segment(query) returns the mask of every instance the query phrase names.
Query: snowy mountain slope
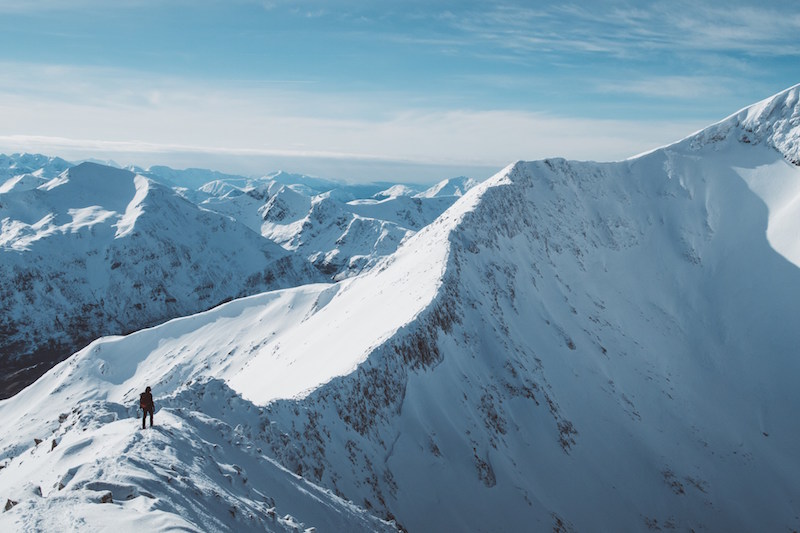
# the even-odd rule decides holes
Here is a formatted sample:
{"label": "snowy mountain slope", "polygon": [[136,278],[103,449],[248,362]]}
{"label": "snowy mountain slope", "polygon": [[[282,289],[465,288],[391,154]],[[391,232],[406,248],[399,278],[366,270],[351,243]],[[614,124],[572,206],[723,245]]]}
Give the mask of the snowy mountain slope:
{"label": "snowy mountain slope", "polygon": [[375,193],[383,184],[352,185],[301,175],[278,172],[256,179],[220,179],[208,182],[197,190],[179,189],[180,194],[203,207],[231,217],[292,252],[306,258],[322,272],[333,279],[351,276],[371,267],[383,257],[395,251],[402,241],[436,218],[476,181],[465,178],[446,180],[418,195],[416,186],[396,185]]}
{"label": "snowy mountain slope", "polygon": [[0,154],[0,179],[8,178],[25,174],[35,174],[43,178],[51,178],[61,173],[72,165],[68,162],[60,158],[47,156],[40,154],[22,154],[16,153],[11,155]]}
{"label": "snowy mountain slope", "polygon": [[298,259],[234,221],[210,211],[199,209],[162,185],[127,171],[86,163],[70,169],[35,190],[11,191],[0,196],[0,287],[0,329],[3,333],[0,353],[8,371],[1,377],[4,397],[14,392],[54,363],[100,335],[128,332],[178,316],[204,310],[225,299],[315,280],[319,276]]}
{"label": "snowy mountain slope", "polygon": [[456,201],[457,197],[416,198],[400,196],[380,200],[368,199],[356,199],[344,203],[337,199],[337,194],[327,193],[309,197],[284,186],[274,194],[260,210],[263,221],[261,232],[264,236],[286,248],[307,258],[323,272],[336,279],[352,276],[372,267],[382,258],[393,253],[403,241],[431,222]]}
{"label": "snowy mountain slope", "polygon": [[[98,525],[116,514],[118,523],[132,523],[135,513],[158,508],[160,524],[180,526],[187,519],[192,529],[236,530],[265,527],[266,500],[281,514],[288,512],[305,524],[328,526],[320,530],[384,530],[392,527],[371,518],[361,510],[324,491],[334,513],[322,514],[304,498],[308,482],[299,478],[281,485],[274,479],[294,479],[261,453],[270,443],[264,430],[270,424],[263,409],[257,406],[277,397],[303,396],[335,376],[350,373],[374,348],[411,320],[436,292],[445,248],[430,250],[424,240],[421,247],[391,259],[394,266],[333,285],[316,285],[263,294],[231,302],[201,314],[175,320],[128,336],[100,339],[54,369],[14,397],[0,403],[0,421],[17,428],[12,437],[4,438],[0,450],[0,496],[17,503],[0,522],[23,529],[33,523],[49,525],[42,517],[70,506],[79,506],[71,515]],[[128,432],[139,423],[129,418],[138,390],[151,383],[162,408],[155,417],[165,433],[147,450]],[[196,455],[212,474],[215,468],[236,480],[234,463],[244,468],[247,478],[259,480],[258,491],[233,491],[225,486],[228,478],[197,471]],[[411,283],[415,289],[393,298],[393,305],[377,314],[390,288]],[[98,502],[109,491],[113,501],[132,501],[105,512]],[[330,332],[354,324],[368,325],[347,336],[330,336]],[[200,494],[170,491],[168,478],[184,491],[200,485],[209,487]],[[108,454],[110,439],[118,459],[113,468],[102,458]],[[222,494],[222,504],[210,507],[206,499],[209,493]],[[226,450],[248,438],[246,453]],[[206,446],[201,454],[178,452],[198,445]],[[50,453],[34,444],[43,437],[50,445]],[[251,512],[257,519],[253,523],[240,520]],[[221,452],[210,453],[209,447],[218,442]],[[224,455],[242,454],[235,463]],[[422,252],[432,261],[417,261]],[[246,512],[228,514],[233,506]],[[232,390],[220,378],[236,387]]]}
{"label": "snowy mountain slope", "polygon": [[[0,455],[5,466],[0,472],[2,495],[19,504],[13,511],[18,524],[27,525],[52,510],[79,503],[92,520],[99,520],[95,505],[108,490],[115,502],[130,497],[135,503],[115,511],[126,521],[129,514],[155,507],[170,514],[161,518],[166,524],[175,524],[178,516],[188,518],[193,529],[256,530],[265,526],[270,506],[309,525],[326,525],[328,530],[382,530],[391,528],[322,490],[334,513],[323,514],[307,501],[308,481],[293,478],[258,451],[267,445],[264,429],[269,423],[262,408],[242,398],[212,375],[235,384],[242,393],[262,404],[274,396],[291,397],[313,389],[336,375],[347,374],[368,354],[374,342],[392,335],[397,328],[412,319],[423,295],[434,293],[438,273],[431,264],[415,262],[410,255],[397,268],[374,274],[377,282],[310,286],[263,294],[232,302],[198,315],[179,319],[123,337],[101,339],[59,365],[27,389],[0,404],[1,420],[17,428],[13,438],[4,439]],[[137,393],[148,382],[155,389],[160,410],[155,418],[167,434],[146,450],[130,432],[139,422],[129,420]],[[415,278],[419,291],[397,301],[390,312],[372,316],[383,295],[371,290],[375,285],[394,286],[398,276]],[[334,339],[319,326],[338,328],[352,322],[371,325],[355,335]],[[230,490],[225,475],[208,476],[216,469],[239,482],[237,464],[258,489]],[[104,459],[110,438],[114,443],[122,466],[111,468]],[[180,491],[206,486],[199,494],[172,493],[164,480],[174,476]],[[197,503],[215,492],[223,496],[214,507]],[[239,513],[227,514],[234,507],[256,517],[255,522],[242,522]],[[46,438],[51,447],[52,456],[34,444],[36,438]],[[352,354],[352,359],[330,356],[338,352]],[[200,442],[201,454],[187,452]],[[193,463],[198,455],[203,458],[199,467]],[[79,446],[80,458],[71,452]],[[84,428],[96,433],[87,437]],[[240,444],[229,451],[233,440]]]}
{"label": "snowy mountain slope", "polygon": [[350,210],[361,217],[385,220],[416,231],[427,225],[440,215],[455,202],[458,196],[421,197],[400,196],[392,197],[381,200],[355,200],[347,203]]}
{"label": "snowy mountain slope", "polygon": [[479,183],[475,178],[461,177],[446,179],[418,194],[415,196],[429,198],[444,196],[462,196],[470,189]]}
{"label": "snowy mountain slope", "polygon": [[[125,191],[103,183],[104,176],[95,176],[94,180],[58,178],[55,170],[69,164],[60,159],[42,156],[16,155],[3,159],[10,173],[19,172],[0,186],[3,226],[0,242],[7,253],[15,249],[17,259],[9,259],[0,271],[8,281],[2,308],[7,312],[3,320],[4,334],[0,347],[5,360],[19,360],[5,380],[13,385],[4,396],[25,385],[55,361],[100,334],[122,333],[178,315],[201,310],[216,302],[271,287],[284,286],[357,273],[394,251],[410,230],[393,222],[371,217],[383,216],[381,208],[372,207],[371,216],[354,216],[345,205],[329,197],[350,198],[363,188],[369,193],[378,186],[343,186],[316,199],[312,210],[312,198],[296,191],[308,186],[335,186],[334,182],[279,172],[257,180],[197,169],[177,170],[158,166],[143,172],[167,183],[216,178],[195,191],[178,187],[177,193],[205,209],[230,217],[259,233],[272,221],[279,222],[264,233],[272,240],[288,248],[289,255],[273,246],[267,255],[285,256],[280,269],[296,272],[275,283],[251,285],[246,279],[254,272],[227,271],[227,263],[215,265],[216,276],[227,281],[213,296],[200,296],[207,304],[183,307],[150,301],[126,301],[121,306],[128,308],[124,317],[119,317],[117,310],[107,309],[102,292],[114,283],[125,284],[124,271],[114,272],[116,265],[127,261],[92,261],[93,268],[78,274],[63,274],[55,263],[23,273],[23,264],[32,261],[48,265],[48,259],[39,261],[37,254],[58,258],[63,244],[80,238],[79,250],[70,250],[73,259],[63,261],[82,271],[85,253],[92,256],[106,250],[110,236],[93,228],[98,224],[113,227],[117,218],[123,215],[136,188],[130,185]],[[431,220],[455,199],[436,199],[440,207],[422,210],[418,204],[408,209],[384,208],[386,218],[405,220],[405,225],[416,229]],[[250,250],[237,255],[258,255],[270,242],[249,238],[239,244]],[[173,259],[169,268],[174,279],[196,276],[180,272],[189,265],[182,259]],[[88,163],[75,172],[86,174],[86,168],[102,169],[110,175],[127,176],[126,171]],[[91,277],[92,295],[77,296],[78,287]],[[142,282],[132,278],[127,291],[142,292]],[[18,313],[13,309],[34,304],[42,313],[32,309]],[[128,232],[115,230],[113,243]],[[317,271],[306,268],[305,261],[317,265]],[[147,253],[147,261],[154,261],[159,254]],[[34,280],[57,279],[55,285]],[[31,243],[48,237],[29,251]],[[117,325],[107,325],[113,315]],[[289,185],[282,185],[270,178],[277,178]],[[146,305],[151,309],[142,313],[140,308]],[[173,226],[185,231],[183,223]],[[206,228],[195,228],[196,232],[204,233]],[[53,286],[67,287],[54,292]],[[283,205],[293,199],[295,206]],[[137,219],[133,208],[130,220]],[[117,281],[101,282],[104,277]],[[193,300],[191,295],[180,300]]]}
{"label": "snowy mountain slope", "polygon": [[800,395],[793,381],[800,367],[796,353],[800,332],[785,326],[800,318],[800,304],[788,287],[798,287],[800,271],[766,242],[769,214],[747,183],[750,170],[771,168],[798,181],[800,173],[771,149],[732,141],[698,149],[686,142],[626,163],[598,165],[552,160],[515,166],[481,190],[479,203],[449,235],[449,259],[435,303],[395,337],[375,350],[357,372],[323,387],[305,399],[271,404],[271,427],[292,438],[293,447],[276,438],[272,452],[288,466],[413,530],[508,530],[513,529],[640,530],[655,527],[720,530],[797,529],[800,463],[793,451],[800,432],[796,416]]}
{"label": "snowy mountain slope", "polygon": [[[289,187],[281,186],[269,199],[260,210],[261,217],[263,221],[279,225],[290,225],[301,221],[307,214],[311,207],[312,198]],[[283,239],[279,237],[277,242],[281,243]]]}
{"label": "snowy mountain slope", "polygon": [[[257,186],[248,186],[244,188],[235,187],[226,182],[212,182],[195,191],[194,200],[200,207],[214,211],[230,217],[243,224],[260,235],[263,221],[259,212],[269,197],[269,190],[275,185],[271,184],[261,184]],[[187,196],[188,191],[183,191],[182,195]],[[203,198],[197,193],[203,193]]]}
{"label": "snowy mountain slope", "polygon": [[418,189],[402,184],[398,184],[390,187],[373,195],[373,199],[380,200],[402,196],[412,196],[418,193]]}
{"label": "snowy mountain slope", "polygon": [[[10,511],[0,515],[0,526],[5,531],[62,531],[79,529],[129,531],[153,530],[210,531],[310,531],[314,529],[342,531],[395,531],[391,525],[378,520],[357,507],[291,473],[260,453],[251,437],[243,432],[241,423],[232,426],[203,414],[204,403],[214,404],[228,392],[221,382],[204,383],[188,408],[184,397],[180,398],[181,407],[162,407],[157,414],[157,425],[145,431],[136,429],[139,422],[130,420],[131,409],[103,401],[88,402],[60,414],[52,440],[36,445],[6,463],[4,489],[11,498],[6,499]],[[246,425],[259,419],[258,411],[234,402],[224,406]]]}
{"label": "snowy mountain slope", "polygon": [[[221,512],[229,505],[243,506],[259,520],[258,498],[274,490],[292,501],[299,492],[260,485],[251,493],[241,492],[229,454],[254,453],[234,460],[253,478],[283,479],[276,463],[299,476],[383,518],[393,518],[410,531],[587,530],[797,530],[800,466],[795,444],[800,437],[798,376],[800,331],[787,325],[800,319],[800,271],[792,258],[790,228],[797,227],[793,200],[800,169],[784,157],[792,143],[745,142],[735,135],[712,136],[706,132],[628,161],[602,164],[552,160],[515,164],[469,192],[369,272],[336,284],[302,287],[250,297],[122,338],[100,339],[11,399],[0,402],[0,425],[19,428],[0,443],[0,496],[19,503],[0,516],[2,525],[28,525],[42,519],[66,497],[84,498],[83,516],[118,516],[123,523],[145,506],[144,486],[165,523],[230,530],[245,527],[240,515]],[[152,384],[164,429],[148,453],[157,468],[148,472],[146,462],[111,470],[98,457],[106,438],[95,438],[75,464],[57,451],[91,425],[121,434],[137,392]],[[796,87],[771,99],[763,109],[781,109],[752,128],[770,138],[798,114]],[[83,484],[56,483],[75,467],[119,502],[132,494],[131,504],[98,512]],[[195,474],[224,501],[221,506],[207,505],[207,496],[188,496],[198,455],[224,476]],[[177,453],[192,445],[179,435],[192,435],[191,442],[219,443],[220,452]],[[68,424],[71,408],[81,408],[85,426]],[[294,520],[308,525],[302,500]],[[136,456],[122,445],[118,464]],[[170,493],[166,476],[185,489]],[[350,505],[344,521],[363,514]],[[153,482],[153,471],[167,474],[160,485]],[[782,138],[796,138],[797,123]]]}
{"label": "snowy mountain slope", "polygon": [[72,165],[66,161],[57,157],[50,157],[38,154],[13,154],[9,156],[0,154],[0,193],[6,193],[12,190],[25,190],[34,188],[68,169]]}
{"label": "snowy mountain slope", "polygon": [[752,168],[743,167],[736,169],[748,185],[767,205],[769,212],[769,223],[767,233],[770,244],[780,253],[795,264],[800,265],[800,240],[796,224],[800,217],[800,188],[793,169],[800,165],[800,84],[773,97],[746,108],[695,136],[686,140],[691,150],[698,150],[705,146],[722,146],[734,141],[741,143],[765,146],[775,149],[794,166],[787,166],[774,162]]}

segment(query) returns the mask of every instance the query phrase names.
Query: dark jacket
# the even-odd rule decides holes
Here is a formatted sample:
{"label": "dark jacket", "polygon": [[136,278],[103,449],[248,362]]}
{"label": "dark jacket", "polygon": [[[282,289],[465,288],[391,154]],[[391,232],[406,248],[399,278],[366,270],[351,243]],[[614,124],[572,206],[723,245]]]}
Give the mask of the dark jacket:
{"label": "dark jacket", "polygon": [[151,392],[143,392],[140,396],[140,407],[146,411],[154,411],[154,404],[153,397]]}

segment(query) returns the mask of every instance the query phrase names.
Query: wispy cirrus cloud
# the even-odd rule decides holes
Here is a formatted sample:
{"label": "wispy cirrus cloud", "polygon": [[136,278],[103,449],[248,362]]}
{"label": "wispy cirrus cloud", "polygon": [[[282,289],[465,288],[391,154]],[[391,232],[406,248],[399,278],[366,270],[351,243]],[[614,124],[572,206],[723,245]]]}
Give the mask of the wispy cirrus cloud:
{"label": "wispy cirrus cloud", "polygon": [[[574,4],[504,2],[478,5],[457,13],[447,13],[442,20],[463,43],[458,50],[484,61],[508,65],[508,70],[474,74],[475,83],[501,88],[497,82],[508,79],[506,87],[545,86],[536,80],[547,80],[551,87],[560,86],[563,94],[571,94],[580,101],[598,96],[607,99],[615,95],[627,95],[663,102],[696,102],[690,113],[709,105],[711,96],[725,96],[736,105],[746,105],[748,99],[742,99],[742,81],[746,79],[752,94],[766,95],[798,81],[793,67],[800,53],[800,16],[792,2],[769,0],[756,7],[744,2],[732,1],[723,4],[680,0],[640,2],[601,0],[597,2]],[[546,90],[534,93],[546,97],[555,91]]]}
{"label": "wispy cirrus cloud", "polygon": [[728,51],[767,56],[778,55],[800,55],[800,17],[796,4],[782,9],[764,5],[757,7],[751,5],[701,4],[689,6],[684,10],[662,11],[667,18],[676,43],[695,50]]}
{"label": "wispy cirrus cloud", "polygon": [[522,3],[486,4],[486,9],[468,10],[458,16],[449,16],[445,19],[454,27],[478,40],[514,51],[547,53],[580,52],[626,56],[646,54],[655,50],[675,50],[737,52],[761,55],[800,55],[800,16],[795,6],[763,5],[756,8],[746,4],[672,1],[639,3],[615,2],[595,2],[578,5],[552,5],[533,9]]}
{"label": "wispy cirrus cloud", "polygon": [[661,98],[695,100],[704,98],[711,93],[718,97],[729,95],[731,91],[727,90],[728,83],[721,83],[720,78],[697,76],[657,76],[632,80],[599,81],[594,88],[600,92],[635,95],[651,98]]}

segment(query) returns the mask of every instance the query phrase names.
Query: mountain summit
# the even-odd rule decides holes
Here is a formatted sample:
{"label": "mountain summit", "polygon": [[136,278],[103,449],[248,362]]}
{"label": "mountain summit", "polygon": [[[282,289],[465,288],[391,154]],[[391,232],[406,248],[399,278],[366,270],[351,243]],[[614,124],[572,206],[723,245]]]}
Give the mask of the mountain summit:
{"label": "mountain summit", "polygon": [[772,97],[744,109],[691,137],[694,148],[710,143],[717,143],[723,140],[732,139],[745,144],[765,145],[777,150],[788,161],[796,166],[800,166],[800,83]]}
{"label": "mountain summit", "polygon": [[[337,283],[316,284],[259,294],[126,336],[100,339],[55,367],[30,387],[0,404],[0,424],[19,429],[1,441],[0,496],[10,501],[0,523],[6,529],[55,529],[68,519],[96,528],[111,523],[231,531],[299,528],[431,531],[584,530],[798,530],[800,490],[798,357],[800,302],[792,288],[800,286],[796,241],[798,181],[798,86],[676,143],[620,163],[586,163],[556,159],[516,163],[474,188],[368,272]],[[147,384],[153,387],[157,408],[155,430],[138,431],[134,402]]]}

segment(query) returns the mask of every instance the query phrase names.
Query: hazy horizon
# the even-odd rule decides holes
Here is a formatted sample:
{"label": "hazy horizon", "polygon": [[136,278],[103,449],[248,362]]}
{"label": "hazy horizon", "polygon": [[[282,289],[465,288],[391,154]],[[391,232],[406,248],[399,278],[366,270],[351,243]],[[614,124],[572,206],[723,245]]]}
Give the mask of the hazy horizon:
{"label": "hazy horizon", "polygon": [[604,161],[621,160],[675,141],[744,107],[798,83],[796,66],[800,50],[800,20],[791,1],[713,3],[605,0],[586,6],[512,0],[496,3],[441,1],[368,4],[352,1],[183,1],[127,0],[110,4],[96,0],[66,2],[0,2],[0,152],[34,152],[74,159],[112,159],[124,165],[204,166],[224,172],[257,175],[280,169],[339,179],[430,182],[460,174],[483,178],[515,161],[552,157]]}

